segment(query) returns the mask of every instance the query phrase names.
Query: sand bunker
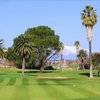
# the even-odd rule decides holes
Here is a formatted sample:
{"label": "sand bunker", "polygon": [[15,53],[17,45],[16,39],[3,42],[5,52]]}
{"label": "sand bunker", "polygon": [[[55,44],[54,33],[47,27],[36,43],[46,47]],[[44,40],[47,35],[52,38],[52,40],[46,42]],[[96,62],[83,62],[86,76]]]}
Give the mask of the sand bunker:
{"label": "sand bunker", "polygon": [[69,77],[57,76],[33,76],[33,78],[37,78],[48,79],[67,79]]}

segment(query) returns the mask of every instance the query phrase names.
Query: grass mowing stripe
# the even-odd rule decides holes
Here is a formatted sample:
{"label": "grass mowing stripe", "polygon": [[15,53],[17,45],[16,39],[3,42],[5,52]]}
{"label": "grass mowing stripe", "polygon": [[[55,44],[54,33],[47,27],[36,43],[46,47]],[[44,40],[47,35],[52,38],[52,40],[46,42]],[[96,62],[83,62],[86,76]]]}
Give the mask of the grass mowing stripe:
{"label": "grass mowing stripe", "polygon": [[[59,85],[55,84],[55,82],[51,80],[49,80],[45,82],[50,83],[48,85],[44,86],[42,86],[43,90],[44,88],[46,92],[47,93],[49,98],[51,99],[49,100],[57,100],[55,99],[59,98],[59,100],[69,100],[69,98],[70,97],[66,96],[66,92],[65,94],[63,90],[63,92],[58,90],[57,88],[58,86]],[[48,81],[49,81],[50,82],[48,82]]]}
{"label": "grass mowing stripe", "polygon": [[8,81],[7,85],[14,85],[16,82],[16,78],[10,78],[9,83]]}
{"label": "grass mowing stripe", "polygon": [[3,78],[3,80],[1,84],[0,82],[0,86],[6,86],[8,83],[10,79],[11,78]]}
{"label": "grass mowing stripe", "polygon": [[38,79],[36,80],[38,85],[49,85],[46,83],[46,79]]}
{"label": "grass mowing stripe", "polygon": [[21,85],[23,86],[24,85],[28,85],[28,81],[29,81],[28,77],[22,77],[22,79],[21,77],[22,81]]}
{"label": "grass mowing stripe", "polygon": [[[55,96],[55,99],[52,95],[56,94],[54,92],[52,93],[53,90],[51,88],[50,90],[48,89],[49,87],[48,82],[47,84],[45,79],[36,79],[34,80],[38,82],[37,83],[37,85],[33,86],[29,86],[30,90],[30,94],[31,100],[56,100],[57,99]],[[51,92],[48,91],[50,91],[51,89]],[[50,95],[50,93],[51,93],[51,94]],[[35,82],[35,83],[36,83],[36,82]]]}
{"label": "grass mowing stripe", "polygon": [[[29,89],[28,84],[29,86],[28,82],[28,80],[29,82],[28,77],[22,77],[18,79],[21,83],[21,84],[15,86],[15,89],[11,100],[26,100],[30,100],[29,93]],[[15,98],[16,96],[16,99]]]}
{"label": "grass mowing stripe", "polygon": [[[66,93],[64,93],[64,91],[60,91],[57,89],[57,87],[60,88],[57,86],[57,84],[55,84],[55,82],[53,81],[52,80],[50,81],[50,79],[48,80],[48,79],[38,79],[37,81],[38,81],[38,84],[42,87],[42,90],[44,90],[47,97],[47,98],[46,97],[42,97],[43,98],[43,100],[46,98],[47,100],[56,100],[57,98],[59,98],[59,100],[68,100],[69,98],[68,96],[66,96]],[[48,82],[49,81],[49,82]],[[51,84],[50,83],[51,83]],[[41,99],[41,98],[40,99]],[[48,99],[49,98],[49,99]]]}
{"label": "grass mowing stripe", "polygon": [[0,82],[1,84],[4,80],[4,78],[0,78]]}
{"label": "grass mowing stripe", "polygon": [[[54,99],[53,99],[51,95],[51,98],[49,94],[48,96],[48,91],[44,90],[47,89],[45,88],[49,86],[45,85],[47,86],[41,85],[36,85],[34,86],[29,86],[29,92],[30,100],[58,100],[56,99],[58,98]],[[53,93],[53,95],[54,95],[54,94]]]}
{"label": "grass mowing stripe", "polygon": [[42,91],[44,91],[46,96],[41,98],[44,98],[42,99],[49,100],[56,100],[58,98],[53,97],[54,93],[55,90],[54,89],[52,93],[52,88],[49,87],[50,84],[54,84],[51,82],[52,83],[48,82],[48,79],[39,79],[37,80],[39,85],[41,85]]}
{"label": "grass mowing stripe", "polygon": [[[58,85],[63,85],[64,86],[65,85],[67,86],[74,91],[78,93],[80,94],[78,95],[83,95],[83,97],[91,97],[91,95],[95,97],[95,96],[99,96],[95,93],[96,92],[91,90],[93,89],[94,91],[95,89],[94,90],[92,87],[91,86],[89,91],[89,86],[91,85],[87,86],[83,84],[80,85],[79,83],[77,84],[72,83],[68,84],[66,84],[68,82],[66,81],[65,80],[66,83],[63,82],[65,81],[58,80],[58,81],[54,81],[57,82]],[[82,87],[83,86],[85,87]],[[99,91],[99,93],[100,93],[100,92]],[[74,95],[73,96],[74,98]]]}
{"label": "grass mowing stripe", "polygon": [[[53,82],[59,82],[59,84],[58,85],[49,85],[56,89],[56,95],[58,90],[58,95],[60,91],[60,94],[63,94],[62,98],[60,97],[59,98],[61,98],[61,100],[69,100],[69,99],[74,99],[74,98],[84,98],[85,96],[83,94],[79,93],[80,92],[74,91],[74,89],[72,85],[69,84],[66,84],[66,85],[62,85],[62,80],[59,80],[59,81],[58,80]],[[69,87],[71,86],[72,88]],[[69,98],[67,99],[67,98]],[[59,100],[60,100],[60,99]]]}
{"label": "grass mowing stripe", "polygon": [[[56,79],[57,80],[53,79],[54,80],[50,79],[37,79],[39,85],[41,86],[47,91],[48,95],[50,95],[48,94],[55,96],[51,99],[55,98],[53,99],[57,98],[61,98],[61,100],[68,98],[67,99],[79,98],[77,97],[84,98],[85,97],[82,93],[78,92],[77,92],[73,90],[75,88],[72,89],[68,87],[70,86],[65,84],[67,83],[63,83],[67,81]],[[56,95],[52,95],[55,93],[56,93]],[[68,94],[65,92],[68,91]],[[74,93],[75,95],[73,98]],[[72,84],[71,86],[73,87]],[[59,96],[62,95],[61,97]],[[46,90],[45,88],[46,86]],[[51,87],[51,91],[50,89]]]}

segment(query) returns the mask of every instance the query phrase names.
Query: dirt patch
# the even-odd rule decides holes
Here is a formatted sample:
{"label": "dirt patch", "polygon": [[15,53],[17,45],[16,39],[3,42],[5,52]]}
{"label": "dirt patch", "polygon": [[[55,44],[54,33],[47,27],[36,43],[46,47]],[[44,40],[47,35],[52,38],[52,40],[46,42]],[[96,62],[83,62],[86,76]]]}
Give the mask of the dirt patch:
{"label": "dirt patch", "polygon": [[37,78],[46,79],[67,79],[69,77],[57,76],[33,76],[33,78]]}

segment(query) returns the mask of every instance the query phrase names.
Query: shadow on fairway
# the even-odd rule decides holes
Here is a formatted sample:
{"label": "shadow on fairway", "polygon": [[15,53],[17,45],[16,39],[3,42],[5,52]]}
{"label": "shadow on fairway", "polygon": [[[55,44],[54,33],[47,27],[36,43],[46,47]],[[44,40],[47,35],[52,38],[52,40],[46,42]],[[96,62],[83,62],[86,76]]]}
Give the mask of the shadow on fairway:
{"label": "shadow on fairway", "polygon": [[87,76],[89,77],[89,73],[80,73],[80,75]]}
{"label": "shadow on fairway", "polygon": [[72,86],[73,84],[73,80],[77,80],[76,79],[70,78],[66,79],[36,79],[38,85],[42,85],[46,86],[51,85],[62,85],[65,86],[63,85],[67,86],[65,85],[69,86],[68,85]]}
{"label": "shadow on fairway", "polygon": [[[24,71],[24,73],[52,73],[54,71],[49,70],[45,70],[42,72],[39,71],[41,70],[30,70],[28,71]],[[17,73],[22,73],[22,71],[17,71]]]}

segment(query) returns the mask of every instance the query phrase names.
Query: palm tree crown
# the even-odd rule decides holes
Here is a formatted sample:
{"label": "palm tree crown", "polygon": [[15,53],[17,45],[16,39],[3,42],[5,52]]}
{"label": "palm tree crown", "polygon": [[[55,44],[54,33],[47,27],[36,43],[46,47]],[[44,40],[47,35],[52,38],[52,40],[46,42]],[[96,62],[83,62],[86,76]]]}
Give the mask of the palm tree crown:
{"label": "palm tree crown", "polygon": [[97,16],[95,11],[93,7],[91,6],[86,6],[82,13],[81,12],[81,16],[82,24],[86,26],[86,27],[90,26],[88,27],[92,27],[96,24],[97,20]]}
{"label": "palm tree crown", "polygon": [[87,30],[86,34],[87,32],[87,37],[88,41],[91,41],[93,36],[92,29],[94,25],[95,25],[97,21],[97,17],[96,12],[92,6],[86,6],[82,12],[81,15],[82,24],[86,27],[86,32]]}
{"label": "palm tree crown", "polygon": [[31,43],[30,44],[30,40],[29,37],[26,36],[22,34],[23,35],[21,35],[17,38],[14,39],[14,42],[15,52],[22,57],[26,57],[30,55],[31,55],[33,47]]}
{"label": "palm tree crown", "polygon": [[74,45],[75,47],[79,47],[80,44],[79,41],[75,41]]}
{"label": "palm tree crown", "polygon": [[78,56],[80,43],[79,41],[75,41],[74,44],[74,45],[76,48],[76,55]]}

